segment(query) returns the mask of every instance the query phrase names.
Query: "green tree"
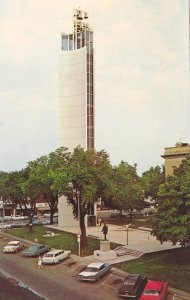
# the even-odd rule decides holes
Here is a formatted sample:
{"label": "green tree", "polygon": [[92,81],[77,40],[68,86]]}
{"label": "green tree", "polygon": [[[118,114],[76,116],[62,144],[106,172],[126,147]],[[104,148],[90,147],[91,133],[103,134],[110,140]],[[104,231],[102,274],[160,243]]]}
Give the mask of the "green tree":
{"label": "green tree", "polygon": [[123,161],[121,161],[119,165],[113,169],[113,178],[112,176],[113,184],[113,189],[112,187],[113,192],[112,196],[108,199],[107,203],[106,203],[108,207],[111,207],[116,209],[120,211],[121,215],[123,211],[127,211],[130,215],[130,221],[132,224],[132,218],[134,210],[141,210],[144,206],[144,202],[143,198],[141,180],[139,176],[137,175],[136,164],[134,165],[130,165],[127,163]]}
{"label": "green tree", "polygon": [[157,203],[158,192],[159,190],[159,186],[165,182],[165,177],[163,168],[160,168],[160,166],[155,166],[157,167],[152,167],[147,171],[142,174],[142,184],[145,198],[148,198],[155,203]]}
{"label": "green tree", "polygon": [[4,202],[8,201],[12,203],[13,207],[13,208],[17,209],[18,205],[23,214],[28,216],[31,224],[32,222],[32,216],[34,215],[35,209],[35,203],[32,198],[28,198],[23,188],[26,184],[28,177],[28,169],[23,169],[19,171],[16,171],[4,174],[3,179],[2,181],[2,176],[0,181],[1,186],[1,190],[3,194],[3,196]]}
{"label": "green tree", "polygon": [[23,188],[30,199],[34,202],[42,195],[49,205],[50,209],[50,224],[53,224],[53,216],[57,208],[58,200],[58,196],[59,192],[58,191],[53,184],[54,178],[54,171],[58,168],[67,164],[69,153],[65,147],[61,147],[47,155],[39,158],[34,161],[28,162],[29,176],[27,182],[23,186]]}
{"label": "green tree", "polygon": [[0,174],[0,198],[5,202],[8,198],[8,192],[6,184],[8,177],[8,173],[6,172],[1,171]]}
{"label": "green tree", "polygon": [[64,195],[66,197],[68,204],[72,206],[73,214],[76,219],[79,219],[79,222],[81,234],[81,245],[83,248],[86,244],[86,235],[85,216],[88,214],[91,207],[93,205],[102,197],[106,197],[110,187],[110,178],[112,169],[108,158],[108,154],[104,150],[97,152],[94,150],[85,150],[80,147],[74,149],[68,164],[58,169],[54,173],[54,188],[59,190],[60,194]]}
{"label": "green tree", "polygon": [[160,186],[158,197],[158,211],[156,215],[152,221],[153,229],[152,233],[161,243],[165,241],[170,241],[174,244],[179,243],[184,246],[190,245],[190,157],[188,157],[187,160],[183,161],[179,168],[175,170],[174,174],[166,179],[166,182]]}

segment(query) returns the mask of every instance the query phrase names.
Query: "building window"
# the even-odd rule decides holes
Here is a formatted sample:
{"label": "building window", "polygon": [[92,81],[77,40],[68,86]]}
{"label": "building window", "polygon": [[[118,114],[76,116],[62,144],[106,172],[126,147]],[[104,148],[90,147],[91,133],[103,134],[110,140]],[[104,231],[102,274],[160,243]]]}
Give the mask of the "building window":
{"label": "building window", "polygon": [[67,36],[62,36],[62,50],[68,51],[68,36],[66,35]]}

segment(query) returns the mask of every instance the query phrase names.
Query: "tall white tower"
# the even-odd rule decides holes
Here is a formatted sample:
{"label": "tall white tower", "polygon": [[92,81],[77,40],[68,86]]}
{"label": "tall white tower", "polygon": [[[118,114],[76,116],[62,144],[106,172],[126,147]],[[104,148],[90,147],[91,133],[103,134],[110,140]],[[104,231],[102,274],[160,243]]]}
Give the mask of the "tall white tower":
{"label": "tall white tower", "polygon": [[[75,9],[73,16],[73,33],[69,34],[62,33],[61,38],[60,80],[60,117],[59,144],[66,147],[71,151],[79,145],[86,150],[94,148],[94,67],[93,30],[92,32],[87,21],[88,19],[88,13],[79,9]],[[58,226],[63,229],[66,227],[78,227],[79,225],[78,220],[74,219],[71,206],[68,206],[66,198],[61,196],[58,203],[58,209],[59,213],[58,218]],[[92,205],[85,221],[87,226],[91,226],[96,224],[96,205]]]}
{"label": "tall white tower", "polygon": [[60,74],[60,121],[59,142],[60,146],[64,146],[72,150],[79,145],[85,149],[94,148],[94,60],[93,37],[93,32],[90,28],[87,22],[88,18],[88,13],[79,9],[75,9],[73,16],[73,33],[67,34],[62,33],[61,38],[61,51]]}

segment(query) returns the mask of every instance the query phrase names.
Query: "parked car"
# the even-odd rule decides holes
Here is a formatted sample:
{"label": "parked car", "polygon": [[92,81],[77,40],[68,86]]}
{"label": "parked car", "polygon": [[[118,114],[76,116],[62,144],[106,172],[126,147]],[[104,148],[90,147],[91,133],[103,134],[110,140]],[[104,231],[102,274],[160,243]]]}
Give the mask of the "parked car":
{"label": "parked car", "polygon": [[42,224],[42,222],[40,220],[34,219],[32,221],[32,225],[37,226],[43,225]]}
{"label": "parked car", "polygon": [[15,253],[19,251],[24,249],[24,244],[22,242],[18,241],[13,241],[9,242],[6,246],[3,247],[3,252],[8,253]]}
{"label": "parked car", "polygon": [[148,280],[148,281],[140,298],[140,300],[164,300],[167,298],[168,290],[168,284],[167,282],[155,281]]}
{"label": "parked car", "polygon": [[125,278],[121,287],[119,288],[118,295],[121,297],[129,299],[138,299],[142,293],[147,282],[147,277],[142,277],[141,275],[137,274],[130,274]]}
{"label": "parked car", "polygon": [[49,252],[45,253],[42,259],[42,264],[55,264],[60,262],[66,258],[70,255],[71,251],[62,250],[54,249]]}
{"label": "parked car", "polygon": [[26,227],[27,225],[27,223],[23,222],[17,222],[13,223],[10,223],[10,228],[17,228]]}
{"label": "parked car", "polygon": [[32,257],[38,256],[43,254],[49,251],[50,251],[50,246],[41,244],[37,244],[39,245],[33,245],[29,247],[24,251],[22,253],[23,256]]}
{"label": "parked car", "polygon": [[11,225],[6,223],[2,224],[0,224],[0,230],[3,229],[7,229],[11,228]]}
{"label": "parked car", "polygon": [[2,218],[6,221],[10,221],[12,218],[12,216],[5,216]]}
{"label": "parked car", "polygon": [[11,219],[14,220],[27,220],[28,218],[28,216],[16,215],[17,216],[12,216]]}
{"label": "parked car", "polygon": [[40,220],[41,224],[44,225],[49,225],[50,224],[50,220],[46,219],[44,219]]}
{"label": "parked car", "polygon": [[[42,215],[45,216],[43,217],[50,218],[51,214],[50,213],[46,213]],[[58,217],[58,213],[54,213],[53,217]]]}
{"label": "parked car", "polygon": [[78,274],[78,280],[83,281],[88,281],[93,282],[97,281],[106,274],[110,271],[111,267],[112,266],[108,263],[104,263],[98,262],[97,263],[93,263],[89,264],[85,270]]}

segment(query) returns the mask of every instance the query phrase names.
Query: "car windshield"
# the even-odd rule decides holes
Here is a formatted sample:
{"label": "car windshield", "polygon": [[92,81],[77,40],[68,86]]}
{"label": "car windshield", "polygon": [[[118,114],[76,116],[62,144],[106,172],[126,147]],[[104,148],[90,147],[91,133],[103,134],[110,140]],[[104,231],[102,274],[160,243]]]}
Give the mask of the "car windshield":
{"label": "car windshield", "polygon": [[27,250],[34,251],[36,250],[39,249],[39,246],[35,245],[32,246],[28,248],[30,249]]}
{"label": "car windshield", "polygon": [[48,257],[53,257],[53,254],[46,254],[43,256]]}
{"label": "car windshield", "polygon": [[158,296],[160,294],[158,290],[144,290],[143,294],[146,295]]}
{"label": "car windshield", "polygon": [[136,282],[132,279],[128,279],[130,278],[126,279],[124,282],[124,286],[125,285],[133,286],[135,283]]}
{"label": "car windshield", "polygon": [[7,244],[9,245],[7,246],[16,246],[17,244],[18,243],[11,242]]}
{"label": "car windshield", "polygon": [[85,271],[86,272],[97,272],[100,270],[98,268],[94,267],[87,267]]}

